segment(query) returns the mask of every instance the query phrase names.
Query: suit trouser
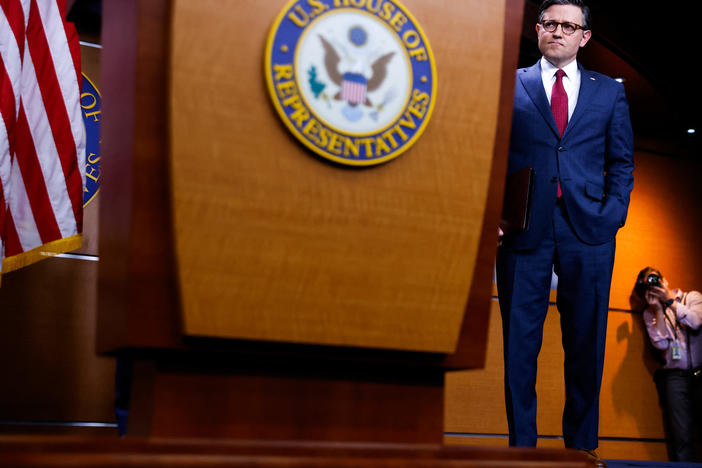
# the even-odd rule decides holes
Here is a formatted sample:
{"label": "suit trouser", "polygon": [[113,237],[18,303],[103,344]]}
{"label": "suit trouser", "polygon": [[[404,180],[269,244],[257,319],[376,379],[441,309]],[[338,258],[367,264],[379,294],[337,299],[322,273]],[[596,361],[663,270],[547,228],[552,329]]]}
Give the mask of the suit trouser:
{"label": "suit trouser", "polygon": [[497,269],[498,292],[503,324],[503,338],[505,369],[505,394],[510,446],[535,446],[537,438],[536,417],[536,390],[537,359],[542,344],[543,326],[548,309],[552,267],[558,275],[557,304],[560,316],[564,355],[564,371],[566,398],[563,415],[562,428],[566,448],[595,449],[598,444],[599,395],[603,368],[609,295],[615,248],[615,239],[600,245],[586,245],[578,239],[569,222],[564,205],[556,204],[552,227],[537,248],[523,251],[512,250],[502,247],[498,250]]}

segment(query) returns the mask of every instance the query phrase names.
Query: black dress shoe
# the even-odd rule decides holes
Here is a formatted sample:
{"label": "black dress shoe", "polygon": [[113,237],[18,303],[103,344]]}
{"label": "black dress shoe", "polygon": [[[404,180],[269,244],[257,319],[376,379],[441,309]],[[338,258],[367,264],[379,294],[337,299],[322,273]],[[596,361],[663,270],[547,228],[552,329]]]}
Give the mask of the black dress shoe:
{"label": "black dress shoe", "polygon": [[596,449],[584,450],[586,449],[581,449],[580,451],[586,454],[587,454],[590,459],[590,460],[594,462],[595,466],[603,468],[607,468],[607,463],[601,458],[600,457],[595,450]]}

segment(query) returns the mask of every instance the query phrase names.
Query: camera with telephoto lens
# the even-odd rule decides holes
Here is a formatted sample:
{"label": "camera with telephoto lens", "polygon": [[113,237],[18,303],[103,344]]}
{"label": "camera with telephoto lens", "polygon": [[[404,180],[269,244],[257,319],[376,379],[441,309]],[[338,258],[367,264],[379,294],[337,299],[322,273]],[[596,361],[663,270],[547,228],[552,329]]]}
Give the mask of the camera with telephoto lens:
{"label": "camera with telephoto lens", "polygon": [[660,276],[654,273],[650,273],[647,277],[645,281],[646,289],[650,289],[652,287],[656,287],[661,286],[660,277]]}
{"label": "camera with telephoto lens", "polygon": [[657,287],[661,286],[661,276],[658,272],[652,271],[642,279],[638,279],[635,288],[635,292],[639,297],[644,298],[646,291],[653,287]]}

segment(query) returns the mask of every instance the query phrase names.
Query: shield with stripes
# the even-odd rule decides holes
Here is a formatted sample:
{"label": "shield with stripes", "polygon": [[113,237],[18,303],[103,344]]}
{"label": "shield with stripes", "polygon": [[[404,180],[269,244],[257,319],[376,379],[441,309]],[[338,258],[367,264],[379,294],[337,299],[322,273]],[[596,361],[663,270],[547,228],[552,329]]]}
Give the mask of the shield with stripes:
{"label": "shield with stripes", "polygon": [[341,96],[343,100],[348,101],[351,105],[356,105],[364,103],[366,99],[367,87],[367,80],[363,75],[356,73],[344,73],[342,83]]}

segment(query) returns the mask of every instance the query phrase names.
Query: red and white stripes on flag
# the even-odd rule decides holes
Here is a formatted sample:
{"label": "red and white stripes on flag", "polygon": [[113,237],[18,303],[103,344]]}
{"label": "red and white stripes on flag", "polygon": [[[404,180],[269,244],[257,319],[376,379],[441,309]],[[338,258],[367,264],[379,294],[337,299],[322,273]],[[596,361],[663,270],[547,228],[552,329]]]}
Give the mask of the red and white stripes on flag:
{"label": "red and white stripes on flag", "polygon": [[81,70],[78,38],[73,23],[64,22],[66,0],[0,0],[0,109],[3,118],[0,127],[0,179],[3,199],[0,208],[0,231],[4,248],[2,272],[11,271],[55,254],[73,250],[81,246],[83,193],[85,174],[85,134],[80,105]]}

